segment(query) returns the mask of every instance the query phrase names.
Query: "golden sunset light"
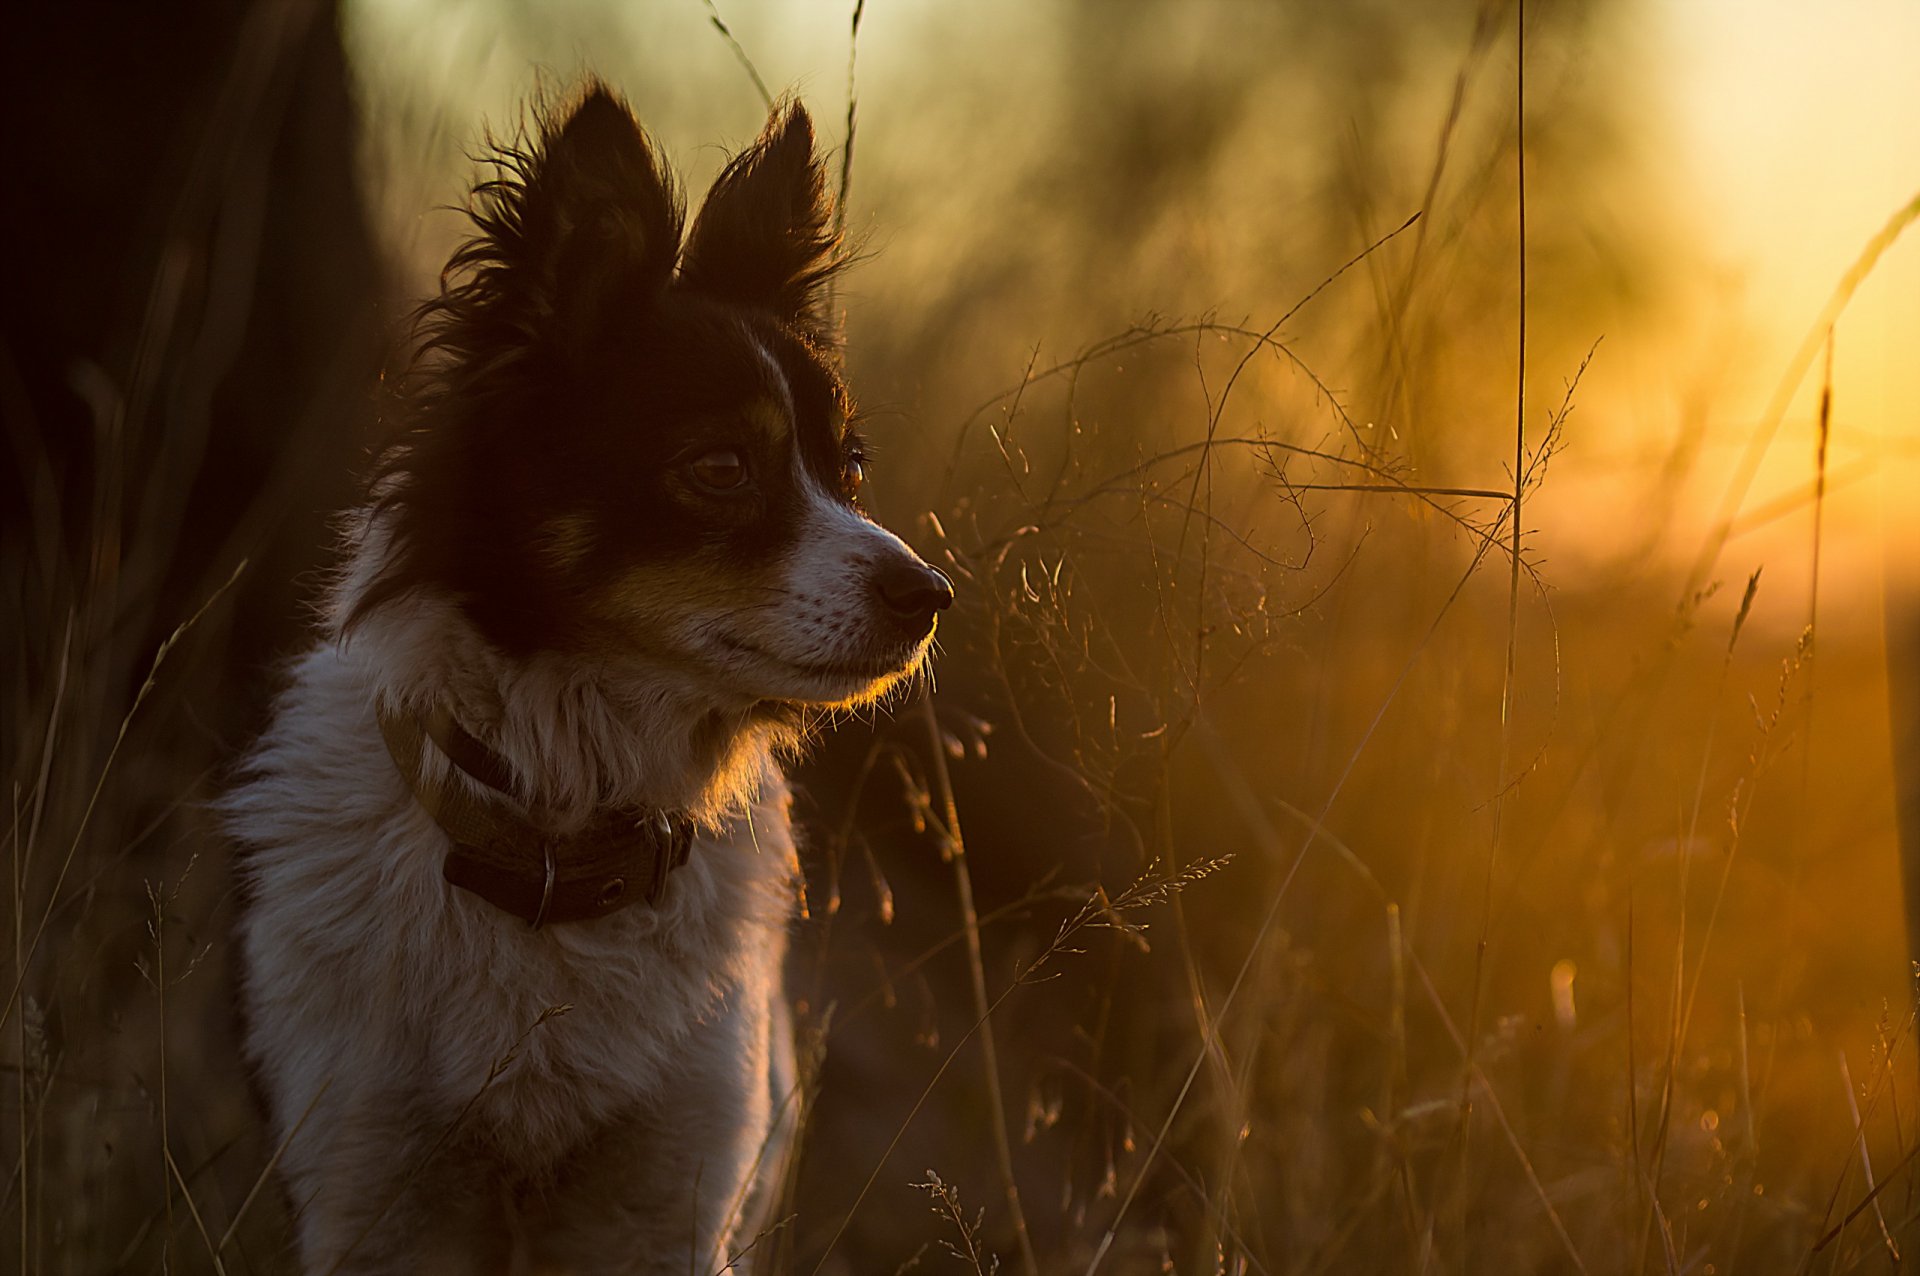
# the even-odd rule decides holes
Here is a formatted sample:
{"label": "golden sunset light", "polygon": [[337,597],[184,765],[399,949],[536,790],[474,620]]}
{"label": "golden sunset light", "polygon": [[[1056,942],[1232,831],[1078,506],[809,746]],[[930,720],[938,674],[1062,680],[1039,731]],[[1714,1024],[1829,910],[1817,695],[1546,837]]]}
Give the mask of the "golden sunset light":
{"label": "golden sunset light", "polygon": [[12,953],[0,1024],[0,1272],[1168,1275],[1898,1271],[1920,1233],[1920,9],[1910,0],[978,1],[258,0],[32,13],[3,56],[16,111],[4,386],[5,877]]}

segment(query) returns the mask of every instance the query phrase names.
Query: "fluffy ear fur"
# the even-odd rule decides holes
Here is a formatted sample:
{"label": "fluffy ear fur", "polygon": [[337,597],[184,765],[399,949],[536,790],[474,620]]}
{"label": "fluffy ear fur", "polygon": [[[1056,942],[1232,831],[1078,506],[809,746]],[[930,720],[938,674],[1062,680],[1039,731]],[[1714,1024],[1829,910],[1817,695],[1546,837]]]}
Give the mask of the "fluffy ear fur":
{"label": "fluffy ear fur", "polygon": [[505,174],[477,188],[476,237],[449,262],[449,275],[467,274],[465,284],[445,294],[439,306],[454,328],[483,319],[482,310],[517,329],[525,341],[551,335],[565,348],[590,333],[618,304],[642,305],[668,287],[680,239],[683,210],[671,177],[657,162],[652,147],[623,99],[595,81],[575,105],[545,120],[538,144],[530,150],[500,147],[495,157]]}
{"label": "fluffy ear fur", "polygon": [[549,130],[527,199],[530,234],[546,265],[564,317],[591,322],[608,301],[622,294],[658,295],[668,284],[680,237],[681,209],[647,139],[628,107],[603,86],[595,86],[557,130]]}
{"label": "fluffy ear fur", "polygon": [[654,304],[670,285],[684,218],[677,190],[624,101],[603,85],[591,81],[572,107],[542,113],[537,143],[495,146],[491,157],[500,175],[474,189],[471,211],[476,234],[448,260],[440,294],[418,311],[419,349],[404,381],[405,421],[378,452],[367,480],[377,506],[392,516],[390,559],[344,617],[347,627],[424,581],[451,582],[458,592],[472,592],[479,547],[498,534],[498,493],[475,494],[471,476],[495,463],[477,460],[526,447],[532,428],[551,430],[555,415],[529,406],[552,397],[550,372],[562,375],[609,321]]}
{"label": "fluffy ear fur", "polygon": [[696,220],[681,261],[680,284],[685,290],[765,310],[815,336],[825,332],[824,316],[819,313],[824,284],[839,266],[824,167],[815,154],[811,117],[799,103],[777,107],[758,141],[730,162],[713,185]]}

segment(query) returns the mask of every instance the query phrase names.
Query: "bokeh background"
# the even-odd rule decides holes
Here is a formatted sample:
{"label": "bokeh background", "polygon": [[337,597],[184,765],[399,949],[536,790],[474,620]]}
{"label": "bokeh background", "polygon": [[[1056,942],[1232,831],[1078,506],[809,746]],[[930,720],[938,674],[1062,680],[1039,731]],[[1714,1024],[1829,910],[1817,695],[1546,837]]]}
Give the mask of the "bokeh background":
{"label": "bokeh background", "polygon": [[849,372],[870,422],[874,509],[957,578],[932,699],[838,731],[801,772],[810,882],[791,978],[812,1063],[808,1127],[781,1225],[759,1247],[780,1272],[1845,1271],[1899,1266],[1920,1222],[1912,985],[1903,920],[1900,813],[1920,859],[1920,258],[1919,11],[1895,0],[1792,3],[1061,0],[1046,4],[200,0],[41,8],[0,49],[11,114],[0,481],[8,996],[0,1016],[0,1270],[287,1272],[288,1215],[233,1042],[230,854],[204,810],[306,632],[335,510],[350,499],[417,301],[456,240],[484,129],[511,136],[529,99],[598,72],[624,90],[696,195],[788,90],[813,108],[863,257],[837,292]]}

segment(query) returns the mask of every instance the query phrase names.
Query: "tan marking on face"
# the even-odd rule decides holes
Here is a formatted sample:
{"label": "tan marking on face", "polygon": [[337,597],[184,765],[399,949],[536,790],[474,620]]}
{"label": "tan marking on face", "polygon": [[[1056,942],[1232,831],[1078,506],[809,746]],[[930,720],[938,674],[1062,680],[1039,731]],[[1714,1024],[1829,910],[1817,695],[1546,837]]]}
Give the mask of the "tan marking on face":
{"label": "tan marking on face", "polygon": [[689,559],[635,565],[596,590],[591,600],[591,611],[602,621],[620,628],[630,640],[647,641],[648,635],[671,635],[690,614],[736,613],[766,599],[769,590],[777,581],[777,570],[770,565],[760,570],[723,569],[696,556]]}
{"label": "tan marking on face", "polygon": [[745,417],[749,424],[771,443],[777,446],[784,445],[793,430],[790,415],[784,405],[771,398],[761,397],[750,402],[745,409]]}
{"label": "tan marking on face", "polygon": [[557,515],[545,523],[537,532],[536,547],[541,556],[555,568],[568,569],[577,565],[591,549],[594,537],[594,526],[590,517],[582,513]]}

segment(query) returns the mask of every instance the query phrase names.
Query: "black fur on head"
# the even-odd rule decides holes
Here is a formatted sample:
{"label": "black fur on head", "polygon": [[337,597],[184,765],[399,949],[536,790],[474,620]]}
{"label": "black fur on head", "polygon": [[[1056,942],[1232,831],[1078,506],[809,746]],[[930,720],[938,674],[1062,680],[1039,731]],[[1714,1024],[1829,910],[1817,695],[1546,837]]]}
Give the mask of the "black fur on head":
{"label": "black fur on head", "polygon": [[451,596],[503,649],[522,651],[568,643],[566,628],[587,610],[581,600],[642,555],[685,555],[697,528],[676,526],[665,480],[686,424],[728,414],[771,359],[796,395],[794,429],[831,484],[856,454],[822,305],[825,285],[842,263],[808,114],[796,102],[777,107],[760,138],[731,162],[715,182],[682,250],[683,204],[676,185],[622,99],[592,81],[568,106],[536,113],[536,139],[491,148],[498,177],[476,186],[469,212],[477,232],[447,263],[439,295],[419,310],[419,350],[400,396],[401,428],[376,457],[370,491],[390,539],[381,573],[353,603],[347,624],[426,585]]}

